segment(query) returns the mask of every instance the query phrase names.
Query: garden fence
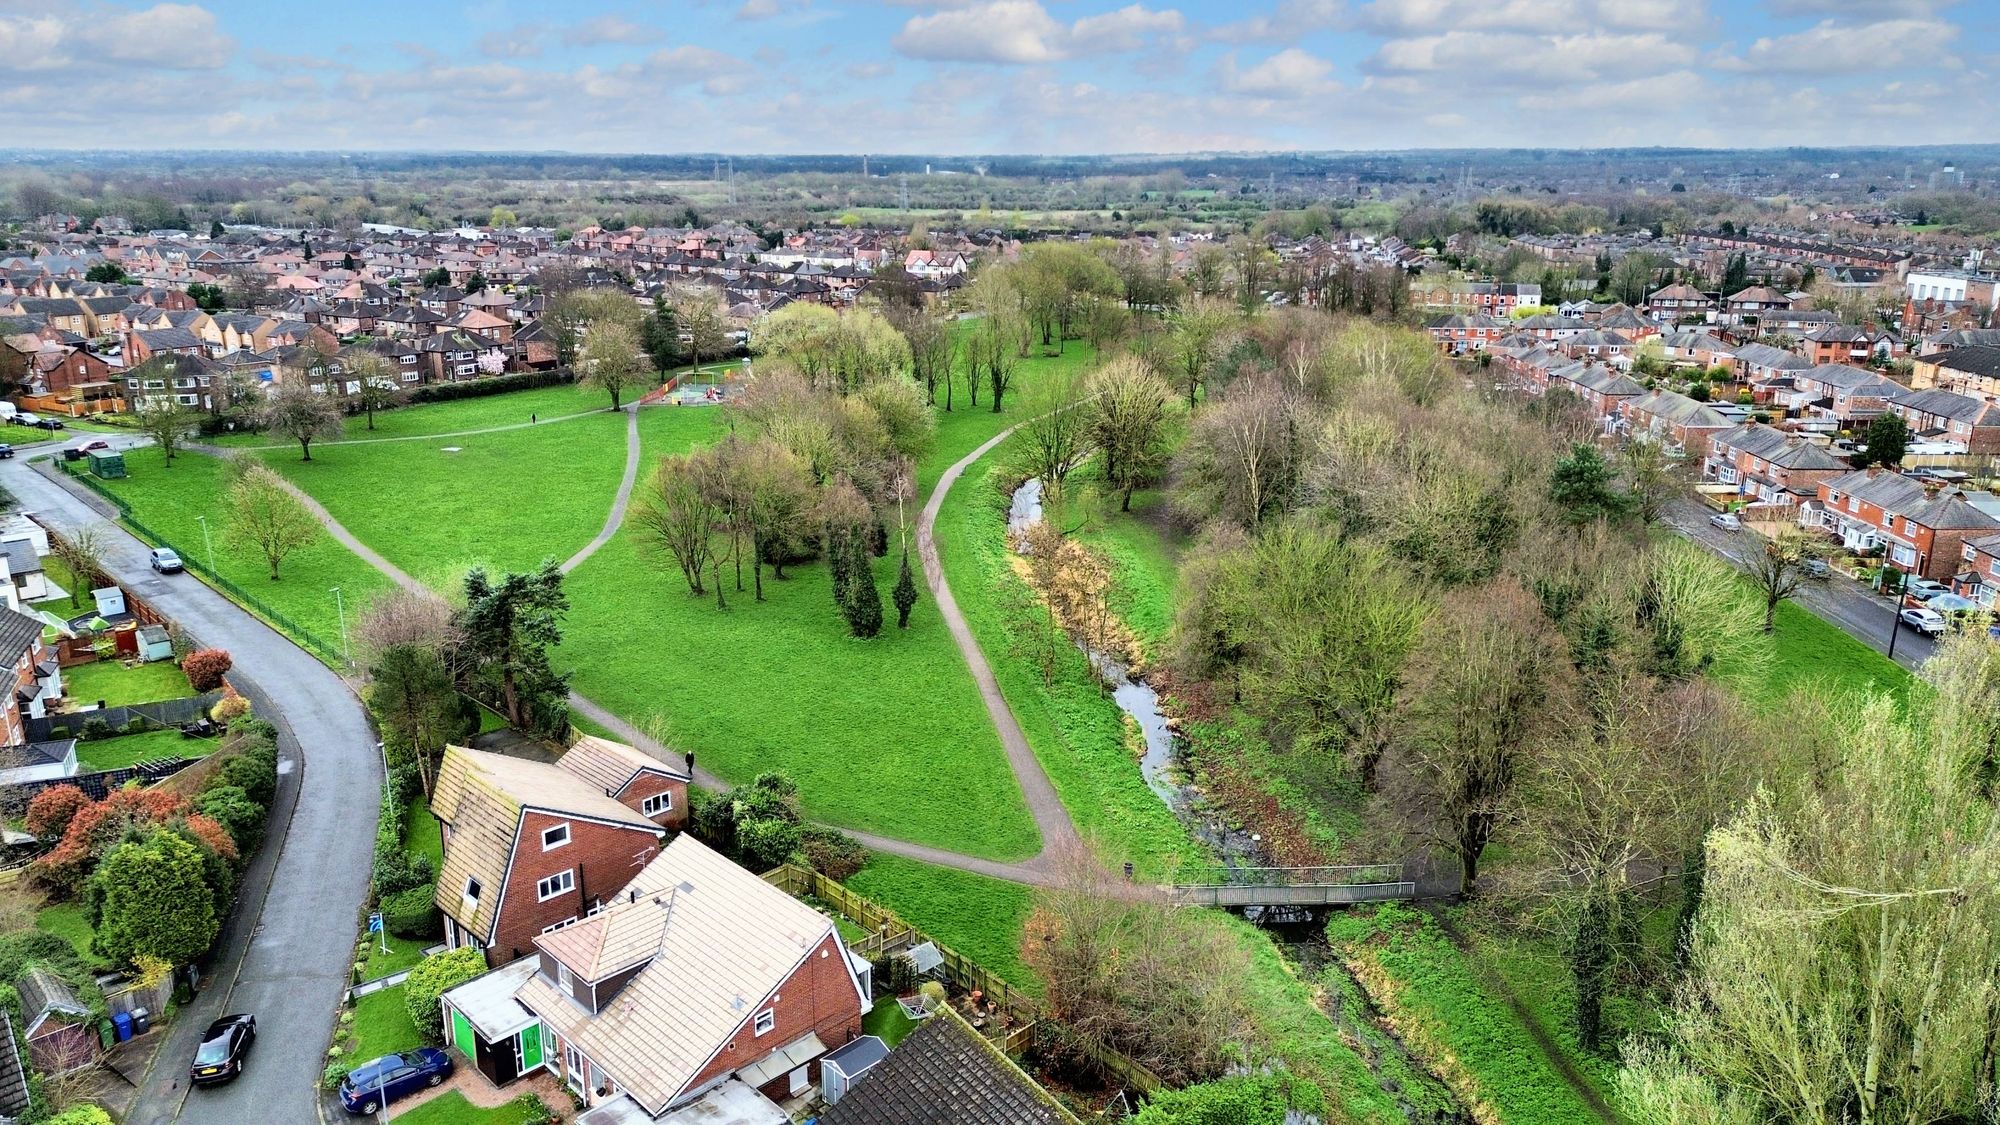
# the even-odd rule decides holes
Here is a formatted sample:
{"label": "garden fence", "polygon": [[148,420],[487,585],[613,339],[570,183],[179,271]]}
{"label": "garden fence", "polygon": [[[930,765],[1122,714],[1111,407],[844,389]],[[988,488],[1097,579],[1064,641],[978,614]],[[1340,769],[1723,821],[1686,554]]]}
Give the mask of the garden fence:
{"label": "garden fence", "polygon": [[62,785],[75,785],[94,800],[102,800],[111,792],[135,780],[147,785],[154,784],[201,759],[194,758],[164,758],[116,769],[16,783],[0,787],[0,812],[15,816],[24,811],[29,801],[43,790]]}
{"label": "garden fence", "polygon": [[197,696],[48,715],[40,718],[28,717],[23,722],[26,739],[31,742],[82,736],[85,728],[92,722],[102,722],[114,732],[123,732],[135,717],[163,727],[174,727],[200,719],[223,697],[219,691]]}
{"label": "garden fence", "polygon": [[[796,897],[812,896],[872,935],[899,934],[907,945],[932,940],[882,906],[859,895],[824,874],[793,864],[785,864],[763,875],[764,880]],[[966,991],[978,990],[1005,1009],[1019,1024],[995,1044],[1008,1054],[1018,1054],[1033,1041],[1035,1025],[1042,1017],[1039,1001],[959,952],[933,941],[944,959],[940,968],[946,977]],[[1149,1094],[1163,1085],[1160,1079],[1138,1062],[1117,1053],[1081,1044],[1077,1046],[1127,1087]],[[893,939],[885,943],[871,938],[850,945],[859,952],[872,946],[877,951],[897,945]]]}
{"label": "garden fence", "polygon": [[132,1012],[135,1008],[146,1008],[153,1022],[163,1021],[174,992],[174,974],[167,973],[149,987],[135,982],[130,986],[115,992],[106,992],[107,1015]]}

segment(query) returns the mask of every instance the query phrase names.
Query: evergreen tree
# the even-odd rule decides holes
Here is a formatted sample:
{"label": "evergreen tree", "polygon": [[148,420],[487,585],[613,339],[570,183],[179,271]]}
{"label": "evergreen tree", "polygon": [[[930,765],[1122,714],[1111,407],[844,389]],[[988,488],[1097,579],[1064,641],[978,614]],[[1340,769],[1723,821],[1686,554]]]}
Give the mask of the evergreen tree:
{"label": "evergreen tree", "polygon": [[642,326],[642,346],[651,358],[657,370],[666,371],[678,364],[680,354],[679,327],[670,302],[663,299],[656,301],[652,315],[646,318]]}
{"label": "evergreen tree", "polygon": [[858,534],[850,538],[849,573],[846,598],[843,609],[852,635],[861,638],[871,638],[879,634],[884,620],[883,604],[870,561],[865,540]]}
{"label": "evergreen tree", "polygon": [[225,233],[224,225],[218,220],[214,220],[211,224],[209,232],[210,239],[219,239],[223,237]]}
{"label": "evergreen tree", "polygon": [[893,601],[898,611],[898,628],[907,629],[910,614],[919,597],[910,566],[907,542],[902,552],[898,580],[893,591]]}

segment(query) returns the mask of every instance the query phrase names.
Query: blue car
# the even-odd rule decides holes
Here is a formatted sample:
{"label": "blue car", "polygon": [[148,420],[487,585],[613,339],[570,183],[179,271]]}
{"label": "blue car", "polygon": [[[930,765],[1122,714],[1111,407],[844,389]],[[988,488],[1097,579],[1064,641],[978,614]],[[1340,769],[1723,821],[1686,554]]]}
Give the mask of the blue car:
{"label": "blue car", "polygon": [[383,1056],[357,1065],[340,1084],[339,1097],[345,1109],[354,1114],[372,1115],[386,1104],[423,1088],[438,1086],[453,1072],[454,1064],[444,1050],[423,1046],[413,1051]]}

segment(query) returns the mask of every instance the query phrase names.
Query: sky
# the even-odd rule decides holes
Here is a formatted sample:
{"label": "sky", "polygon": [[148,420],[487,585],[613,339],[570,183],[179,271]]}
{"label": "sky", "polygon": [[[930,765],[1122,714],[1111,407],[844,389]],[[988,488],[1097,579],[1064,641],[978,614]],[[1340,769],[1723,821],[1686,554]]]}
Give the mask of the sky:
{"label": "sky", "polygon": [[815,153],[1083,153],[1515,147],[1855,145],[2000,142],[2000,2],[1988,0],[722,0],[647,3],[403,0],[86,3],[0,0],[0,148]]}

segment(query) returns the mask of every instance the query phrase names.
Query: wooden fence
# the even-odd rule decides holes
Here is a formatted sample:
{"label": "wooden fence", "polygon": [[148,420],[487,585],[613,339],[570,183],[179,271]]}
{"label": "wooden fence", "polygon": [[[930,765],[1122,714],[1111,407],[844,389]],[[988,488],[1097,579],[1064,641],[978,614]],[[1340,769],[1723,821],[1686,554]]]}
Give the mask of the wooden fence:
{"label": "wooden fence", "polygon": [[[812,896],[869,934],[848,947],[871,956],[932,940],[890,911],[820,873],[788,863],[763,875],[764,880],[795,897]],[[978,990],[1005,1010],[1017,1025],[994,1043],[1008,1055],[1018,1055],[1033,1041],[1036,1023],[1043,1018],[1039,1001],[959,952],[933,940],[943,959],[940,969],[944,976],[965,991]],[[1144,1066],[1122,1055],[1079,1045],[1092,1059],[1129,1088],[1150,1094],[1164,1083]]]}
{"label": "wooden fence", "polygon": [[168,973],[150,987],[143,987],[136,983],[124,989],[106,994],[107,1014],[129,1013],[137,1008],[146,1008],[152,1021],[156,1024],[163,1021],[174,990],[174,974]]}

